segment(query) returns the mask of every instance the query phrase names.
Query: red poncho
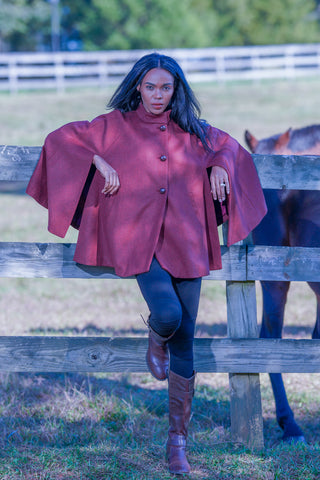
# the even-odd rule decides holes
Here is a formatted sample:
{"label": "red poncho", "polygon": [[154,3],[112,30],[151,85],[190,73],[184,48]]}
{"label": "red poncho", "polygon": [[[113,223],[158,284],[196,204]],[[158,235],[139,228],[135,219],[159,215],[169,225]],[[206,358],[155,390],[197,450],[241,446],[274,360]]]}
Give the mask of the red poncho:
{"label": "red poncho", "polygon": [[[64,237],[70,224],[80,229],[74,260],[81,264],[113,267],[117,275],[125,277],[148,271],[154,254],[162,267],[176,277],[189,278],[204,276],[212,270],[221,268],[221,258],[215,209],[207,170],[214,165],[222,166],[228,172],[231,189],[226,209],[222,208],[223,221],[229,218],[228,246],[242,239],[259,223],[266,212],[265,201],[255,167],[249,153],[227,134],[210,126],[210,137],[215,154],[206,152],[198,138],[186,132],[170,119],[170,111],[159,115],[149,114],[141,104],[136,111],[124,113],[116,110],[98,117],[91,122],[84,121],[70,123],[48,135],[41,156],[29,183],[27,193],[49,210],[48,230],[53,234]],[[101,193],[105,180],[92,164],[94,154],[100,155],[118,172],[121,186],[114,196],[106,196]]]}

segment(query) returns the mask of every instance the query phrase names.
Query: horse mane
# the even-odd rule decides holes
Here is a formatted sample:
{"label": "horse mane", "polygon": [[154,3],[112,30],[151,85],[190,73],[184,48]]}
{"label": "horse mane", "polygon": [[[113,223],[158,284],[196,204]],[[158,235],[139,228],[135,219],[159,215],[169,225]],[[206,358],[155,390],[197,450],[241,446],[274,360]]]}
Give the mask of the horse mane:
{"label": "horse mane", "polygon": [[309,126],[292,130],[288,146],[290,150],[295,151],[301,151],[306,150],[313,147],[318,143],[320,143],[320,125],[311,125]]}

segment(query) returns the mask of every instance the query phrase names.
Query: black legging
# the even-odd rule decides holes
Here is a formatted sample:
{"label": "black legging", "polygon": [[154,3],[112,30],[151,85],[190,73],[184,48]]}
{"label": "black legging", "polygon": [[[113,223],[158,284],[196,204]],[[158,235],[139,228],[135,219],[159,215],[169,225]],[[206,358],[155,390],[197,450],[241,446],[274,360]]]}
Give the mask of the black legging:
{"label": "black legging", "polygon": [[195,325],[198,309],[201,285],[201,278],[188,279],[180,278],[175,278],[162,268],[156,258],[154,257],[149,271],[136,276],[141,292],[148,305],[150,312],[149,322],[151,327],[155,332],[164,337],[168,337],[174,332],[176,332],[172,338],[168,342],[170,354],[170,368],[173,372],[186,378],[190,378],[193,374],[194,369],[193,364],[193,344]]}

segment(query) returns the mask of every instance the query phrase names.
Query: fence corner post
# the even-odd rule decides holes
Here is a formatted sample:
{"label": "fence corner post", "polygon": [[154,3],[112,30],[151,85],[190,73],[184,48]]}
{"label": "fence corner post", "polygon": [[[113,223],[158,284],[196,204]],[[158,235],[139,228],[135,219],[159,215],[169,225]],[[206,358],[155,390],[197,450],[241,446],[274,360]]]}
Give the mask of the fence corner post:
{"label": "fence corner post", "polygon": [[[254,450],[261,450],[264,448],[263,425],[259,374],[241,374],[233,373],[229,374],[230,396],[231,433],[233,441],[242,443]],[[233,338],[258,338],[256,299],[255,281],[249,281],[243,282],[237,281],[226,281],[226,287],[227,305],[228,337]],[[224,225],[223,230],[224,238],[226,238],[228,225]],[[244,244],[248,243],[248,239],[240,243]]]}

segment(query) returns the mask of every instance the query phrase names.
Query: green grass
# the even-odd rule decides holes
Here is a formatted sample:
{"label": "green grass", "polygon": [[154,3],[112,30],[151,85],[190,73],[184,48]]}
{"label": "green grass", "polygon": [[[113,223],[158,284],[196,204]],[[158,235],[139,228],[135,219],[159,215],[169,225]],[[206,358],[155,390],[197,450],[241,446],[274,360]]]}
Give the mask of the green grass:
{"label": "green grass", "polygon": [[[167,394],[165,386],[157,384],[147,375],[102,375],[92,376],[45,374],[34,375],[17,374],[2,376],[0,387],[0,414],[2,435],[0,441],[0,479],[28,479],[93,479],[142,479],[155,480],[172,478],[167,472],[164,456],[164,449],[167,427]],[[189,479],[318,479],[320,474],[320,447],[318,443],[293,446],[283,445],[277,440],[278,432],[274,420],[268,419],[272,426],[265,451],[253,453],[241,445],[231,443],[229,427],[229,400],[226,376],[216,375],[216,386],[209,375],[199,375],[189,438],[189,459],[194,467]],[[303,415],[298,416],[302,424],[308,431],[308,424]],[[319,407],[312,412],[315,421],[319,414]],[[308,408],[308,397],[303,405],[302,410]],[[263,394],[266,387],[263,376],[262,387]],[[319,426],[315,424],[315,433],[319,435]],[[314,399],[319,401],[318,390]],[[299,400],[299,394],[295,394],[295,398]]]}
{"label": "green grass", "polygon": [[[319,79],[315,77],[307,79],[242,82],[217,83],[213,84],[195,84],[193,88],[202,106],[202,116],[215,126],[227,131],[243,144],[243,133],[246,128],[258,137],[265,136],[284,131],[290,127],[299,127],[314,123],[319,123],[320,92],[318,87]],[[71,90],[64,93],[46,92],[24,92],[13,95],[0,93],[1,104],[0,119],[1,128],[0,135],[0,144],[41,145],[48,133],[61,125],[70,121],[91,119],[105,112],[105,106],[114,90],[114,86],[103,89],[85,89]]]}
{"label": "green grass", "polygon": [[[0,480],[116,480],[120,479],[155,480],[172,478],[167,471],[164,455],[167,427],[167,384],[154,381],[149,374],[61,375],[1,374],[0,382]],[[231,479],[304,480],[320,478],[320,428],[319,424],[320,378],[319,374],[285,375],[288,396],[298,421],[305,433],[309,445],[290,446],[281,444],[281,432],[276,422],[272,395],[267,374],[261,375],[265,444],[264,452],[251,452],[242,445],[231,443],[230,432],[228,376],[224,374],[199,374],[190,429],[189,456],[193,469],[190,479]],[[147,315],[146,307],[134,282],[130,281],[31,279],[0,279],[0,335],[147,335],[139,314]],[[259,138],[288,129],[319,122],[320,91],[317,78],[307,80],[250,82],[195,85],[195,90],[203,106],[203,117],[218,127],[228,131],[243,144],[243,132],[247,128]],[[0,144],[41,145],[48,132],[68,121],[91,118],[102,113],[112,90],[74,90],[57,95],[53,92],[26,92],[15,95],[1,94],[0,129]],[[21,195],[1,195],[0,200],[1,241],[75,241],[75,232],[70,231],[64,240],[51,236],[46,230],[46,212],[32,200]],[[203,282],[196,336],[226,337],[226,308],[223,282]],[[286,313],[284,335],[293,338],[310,337],[315,317],[315,297],[305,284],[297,283],[291,286]],[[257,285],[258,312],[261,308],[261,292]]]}

